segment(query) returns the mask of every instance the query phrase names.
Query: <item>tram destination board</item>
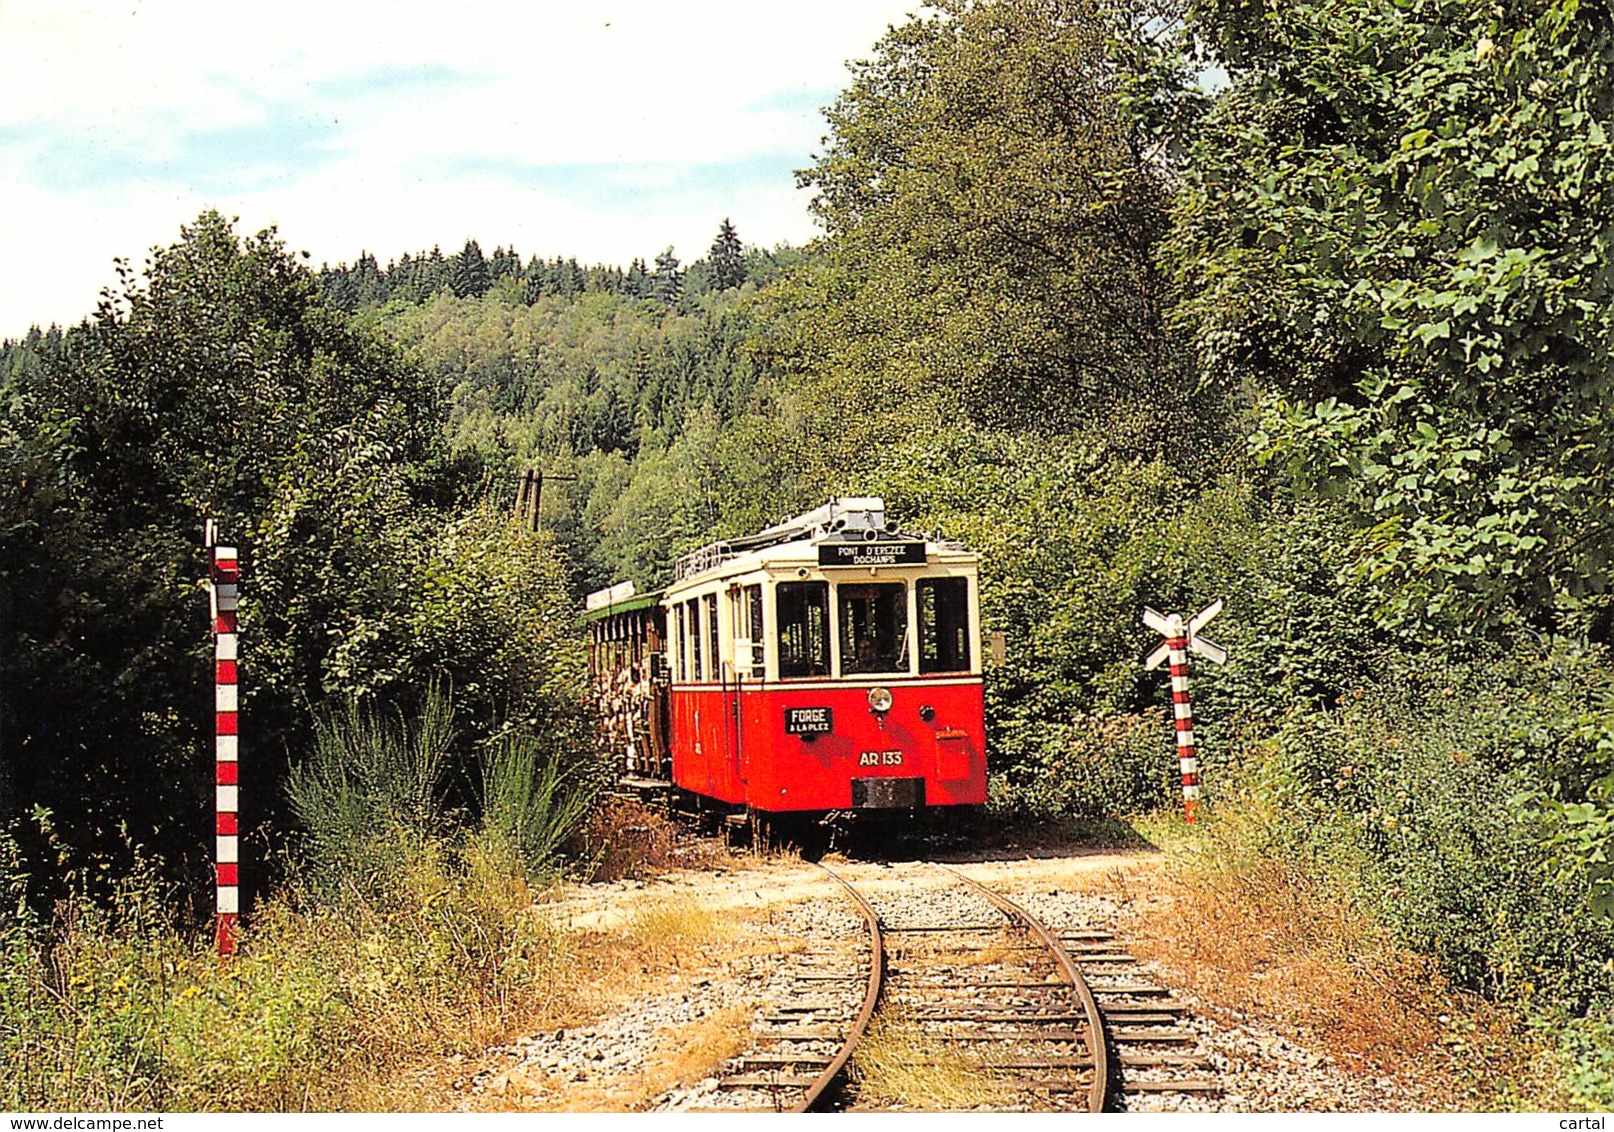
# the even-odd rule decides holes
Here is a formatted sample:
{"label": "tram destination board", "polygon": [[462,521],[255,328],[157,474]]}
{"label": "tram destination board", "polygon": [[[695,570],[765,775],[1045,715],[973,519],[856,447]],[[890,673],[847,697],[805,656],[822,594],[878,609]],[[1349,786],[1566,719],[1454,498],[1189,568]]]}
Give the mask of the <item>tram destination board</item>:
{"label": "tram destination board", "polygon": [[827,542],[818,544],[818,564],[822,567],[850,567],[922,565],[926,562],[926,543],[918,540],[851,542]]}
{"label": "tram destination board", "polygon": [[832,733],[833,715],[831,707],[795,707],[786,709],[785,729],[787,734],[798,735],[815,735]]}

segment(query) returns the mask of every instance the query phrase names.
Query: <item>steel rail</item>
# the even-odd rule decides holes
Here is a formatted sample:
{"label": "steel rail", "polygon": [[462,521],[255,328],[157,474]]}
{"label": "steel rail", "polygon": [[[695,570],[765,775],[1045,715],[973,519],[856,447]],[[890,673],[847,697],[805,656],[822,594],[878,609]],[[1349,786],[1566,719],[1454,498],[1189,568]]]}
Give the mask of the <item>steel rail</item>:
{"label": "steel rail", "polygon": [[885,972],[885,957],[882,933],[878,915],[866,899],[838,874],[821,863],[817,866],[840,884],[863,915],[868,929],[871,952],[869,979],[860,1012],[851,1024],[840,1051],[807,1089],[804,1098],[790,1110],[796,1113],[814,1111],[832,1095],[832,1089],[846,1068],[876,1013],[883,992]]}
{"label": "steel rail", "polygon": [[1089,1034],[1089,1050],[1093,1061],[1094,1079],[1088,1095],[1088,1111],[1102,1113],[1107,1106],[1110,1069],[1109,1054],[1101,1012],[1089,986],[1061,941],[1032,914],[1015,901],[948,866],[939,865],[975,889],[1013,920],[1017,920],[1034,933],[1055,957],[1066,979],[1070,984],[1086,1015]]}

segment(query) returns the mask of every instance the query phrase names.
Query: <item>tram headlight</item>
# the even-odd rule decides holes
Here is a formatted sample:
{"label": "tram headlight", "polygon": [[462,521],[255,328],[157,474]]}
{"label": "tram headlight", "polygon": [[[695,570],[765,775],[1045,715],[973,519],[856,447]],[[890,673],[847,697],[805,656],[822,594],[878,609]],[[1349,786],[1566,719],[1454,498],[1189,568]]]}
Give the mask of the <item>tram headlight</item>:
{"label": "tram headlight", "polygon": [[874,687],[869,690],[867,694],[868,703],[871,711],[877,714],[884,714],[891,709],[893,702],[892,693],[885,687]]}

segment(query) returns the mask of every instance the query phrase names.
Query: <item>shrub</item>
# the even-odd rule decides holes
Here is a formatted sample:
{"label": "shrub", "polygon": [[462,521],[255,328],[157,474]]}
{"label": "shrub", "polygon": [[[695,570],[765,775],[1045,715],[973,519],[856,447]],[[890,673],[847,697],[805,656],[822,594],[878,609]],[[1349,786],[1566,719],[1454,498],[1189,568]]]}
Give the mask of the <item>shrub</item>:
{"label": "shrub", "polygon": [[571,850],[576,857],[588,863],[591,875],[597,880],[646,877],[677,868],[701,867],[726,862],[729,852],[714,840],[696,837],[666,813],[638,801],[619,797],[607,797],[594,809],[573,839]]}
{"label": "shrub", "polygon": [[1169,801],[1171,785],[1180,780],[1167,715],[1154,719],[1136,715],[1078,716],[1064,725],[1038,725],[1036,736],[1021,745],[1035,758],[1005,771],[996,798],[1014,810],[1042,817],[1064,815],[1105,816],[1121,808],[1142,809]]}
{"label": "shrub", "polygon": [[1571,1107],[1581,1106],[1602,1111],[1614,1110],[1614,1021],[1605,1016],[1600,1018],[1583,1018],[1568,1022],[1562,1029],[1561,1050],[1568,1063],[1565,1083],[1572,1099]]}
{"label": "shrub", "polygon": [[306,835],[307,863],[314,879],[330,888],[356,884],[367,889],[397,863],[395,835],[418,836],[438,824],[440,779],[454,741],[453,710],[447,696],[433,686],[413,725],[351,699],[318,723],[311,755],[291,770],[286,787],[293,810]]}
{"label": "shrub", "polygon": [[481,836],[492,846],[499,846],[515,856],[526,876],[536,879],[550,877],[557,871],[560,852],[587,819],[604,780],[587,765],[567,771],[554,759],[546,759],[538,741],[530,735],[518,732],[505,734],[486,747],[483,758]]}
{"label": "shrub", "polygon": [[[1614,923],[1593,914],[1594,875],[1557,849],[1545,811],[1518,802],[1519,796],[1543,792],[1563,798],[1583,797],[1603,758],[1587,720],[1608,678],[1591,658],[1554,655],[1461,667],[1372,688],[1329,711],[1296,711],[1279,726],[1271,742],[1246,750],[1245,780],[1277,813],[1274,851],[1313,859],[1347,849],[1365,861],[1358,889],[1411,946],[1434,955],[1453,983],[1495,996],[1582,1013],[1596,1003],[1614,1003]],[[1228,774],[1212,787],[1231,790],[1237,774]]]}
{"label": "shrub", "polygon": [[255,908],[235,959],[221,965],[205,937],[161,926],[158,914],[114,919],[91,906],[64,901],[49,925],[10,912],[0,920],[0,1105],[10,1110],[288,1110],[374,1104],[368,1082],[403,1059],[478,1051],[546,1010],[559,993],[567,938],[538,907],[525,877],[472,844],[452,853],[442,842],[418,837],[394,840],[394,861],[364,895],[350,889],[342,904],[268,899]]}

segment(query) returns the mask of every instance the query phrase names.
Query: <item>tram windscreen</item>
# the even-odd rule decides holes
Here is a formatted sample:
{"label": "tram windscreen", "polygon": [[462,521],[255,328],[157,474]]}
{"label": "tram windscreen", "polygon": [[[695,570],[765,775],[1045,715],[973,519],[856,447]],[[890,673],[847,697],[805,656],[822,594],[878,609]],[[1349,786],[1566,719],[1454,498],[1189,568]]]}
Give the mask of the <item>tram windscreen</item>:
{"label": "tram windscreen", "polygon": [[829,675],[828,585],[824,582],[780,582],[776,589],[779,660],[780,678]]}
{"label": "tram windscreen", "polygon": [[920,631],[920,674],[967,671],[971,668],[968,579],[961,578],[926,578],[916,581],[916,593]]}
{"label": "tram windscreen", "polygon": [[843,675],[907,672],[908,665],[906,586],[899,583],[842,584],[838,585],[841,670]]}

